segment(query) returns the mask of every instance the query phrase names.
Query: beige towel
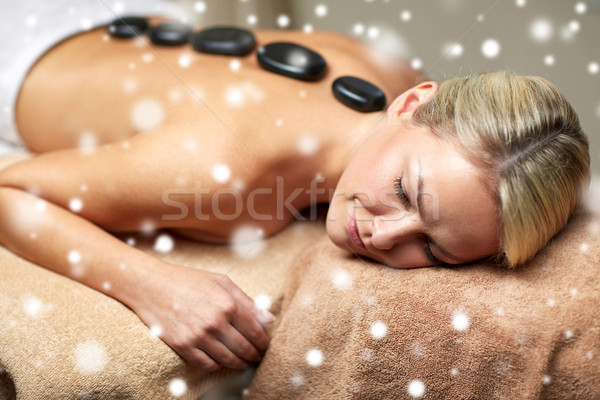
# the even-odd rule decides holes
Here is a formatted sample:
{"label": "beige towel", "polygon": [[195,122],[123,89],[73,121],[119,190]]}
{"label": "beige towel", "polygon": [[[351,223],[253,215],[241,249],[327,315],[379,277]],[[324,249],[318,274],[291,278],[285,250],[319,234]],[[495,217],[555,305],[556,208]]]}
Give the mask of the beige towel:
{"label": "beige towel", "polygon": [[528,265],[513,271],[497,268],[484,263],[456,268],[436,268],[397,270],[366,261],[359,261],[336,247],[325,237],[306,250],[296,261],[286,287],[281,323],[245,399],[267,400],[362,399],[600,399],[600,215],[580,211],[574,217],[565,231]]}
{"label": "beige towel", "polygon": [[[115,300],[83,285],[26,261],[0,247],[0,400],[67,399],[117,399],[162,400],[171,398],[194,399],[231,372],[227,370],[208,375],[185,364],[181,358],[160,340],[151,336],[149,331],[133,312]],[[286,272],[293,259],[308,244],[324,234],[323,222],[296,223],[280,234],[266,241],[252,251],[249,256],[244,256],[252,247],[243,247],[236,250],[228,247],[201,244],[175,238],[175,249],[166,256],[152,251],[156,236],[122,235],[123,240],[134,239],[136,247],[161,257],[172,263],[226,274],[252,297],[260,296],[262,303],[272,303],[271,311],[277,312],[280,305]],[[0,167],[23,158],[19,156],[0,160]]]}

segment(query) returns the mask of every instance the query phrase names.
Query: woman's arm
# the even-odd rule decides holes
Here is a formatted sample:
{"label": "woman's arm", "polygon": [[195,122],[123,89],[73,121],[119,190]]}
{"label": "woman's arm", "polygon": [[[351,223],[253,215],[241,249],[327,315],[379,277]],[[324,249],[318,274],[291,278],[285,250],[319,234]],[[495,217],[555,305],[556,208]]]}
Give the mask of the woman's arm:
{"label": "woman's arm", "polygon": [[[136,189],[121,186],[127,179],[111,179],[115,171],[122,171],[126,163],[131,170],[129,186],[136,186],[135,155],[131,153],[127,163],[118,161],[117,146],[100,150],[95,154],[84,154],[75,150],[45,155],[18,164],[0,173],[0,242],[21,256],[102,292],[129,306],[148,326],[158,328],[159,336],[184,358],[193,364],[208,370],[214,370],[218,364],[234,368],[244,367],[246,363],[256,361],[268,345],[268,338],[260,324],[270,322],[270,317],[261,313],[249,298],[225,276],[169,264],[127,245],[101,229],[93,219],[97,216],[107,221],[117,220],[111,213],[125,215],[124,208],[113,204],[114,191],[121,191],[125,203],[130,202],[129,195],[141,202],[140,208],[146,209],[142,200],[152,188]],[[69,201],[76,196],[74,191],[81,193],[81,185],[111,187],[102,197],[103,190],[94,190],[94,200],[88,195],[79,214],[69,211]]]}

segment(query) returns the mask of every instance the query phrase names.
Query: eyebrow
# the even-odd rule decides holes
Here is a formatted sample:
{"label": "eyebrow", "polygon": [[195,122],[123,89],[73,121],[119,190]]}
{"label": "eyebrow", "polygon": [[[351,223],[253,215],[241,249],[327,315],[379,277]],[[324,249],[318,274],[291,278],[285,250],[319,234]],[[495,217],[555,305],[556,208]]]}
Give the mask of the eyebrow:
{"label": "eyebrow", "polygon": [[[424,209],[422,205],[423,190],[424,182],[422,171],[422,166],[420,158],[418,160],[418,189],[416,202],[417,206],[417,210],[421,219],[424,219]],[[459,257],[453,255],[444,249],[429,235],[429,241],[431,245],[437,249],[439,253],[440,253],[447,258],[452,260],[458,263],[466,263],[466,260]]]}

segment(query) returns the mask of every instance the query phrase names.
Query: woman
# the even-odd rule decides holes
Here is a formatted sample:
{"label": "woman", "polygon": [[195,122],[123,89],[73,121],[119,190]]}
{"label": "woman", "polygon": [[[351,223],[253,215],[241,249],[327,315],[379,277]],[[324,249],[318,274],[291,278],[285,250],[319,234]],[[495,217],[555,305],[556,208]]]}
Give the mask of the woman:
{"label": "woman", "polygon": [[[419,75],[404,62],[374,56],[368,48],[348,38],[329,33],[255,32],[259,46],[272,41],[293,41],[320,52],[330,66],[323,80],[308,83],[269,73],[259,68],[254,55],[233,58],[195,53],[188,47],[155,47],[146,42],[109,39],[101,28],[74,36],[48,51],[29,72],[19,95],[16,116],[21,138],[38,156],[0,172],[0,243],[24,257],[126,303],[149,327],[159,327],[160,337],[190,363],[210,371],[221,367],[242,368],[258,359],[270,342],[262,327],[274,318],[256,308],[251,299],[224,276],[168,264],[121,242],[105,231],[168,229],[187,237],[217,243],[228,242],[241,227],[266,237],[279,231],[296,218],[300,211],[318,203],[331,202],[326,230],[334,243],[350,252],[399,268],[463,263],[501,255],[511,267],[527,260],[563,227],[578,202],[589,177],[588,145],[571,108],[551,84],[540,78],[493,73],[443,83],[419,82]],[[391,103],[386,112],[363,114],[350,109],[332,99],[331,82],[342,75],[356,75],[382,88]]]}

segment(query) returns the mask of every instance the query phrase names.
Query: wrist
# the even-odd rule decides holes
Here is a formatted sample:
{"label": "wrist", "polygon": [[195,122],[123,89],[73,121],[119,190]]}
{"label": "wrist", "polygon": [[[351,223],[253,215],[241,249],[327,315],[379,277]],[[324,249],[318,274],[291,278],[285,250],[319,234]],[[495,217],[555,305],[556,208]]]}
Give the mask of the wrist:
{"label": "wrist", "polygon": [[168,277],[174,266],[152,256],[142,253],[142,257],[137,258],[120,264],[118,276],[115,280],[115,285],[109,294],[130,308],[135,311],[141,306],[157,300],[158,295],[166,290],[166,284]]}

